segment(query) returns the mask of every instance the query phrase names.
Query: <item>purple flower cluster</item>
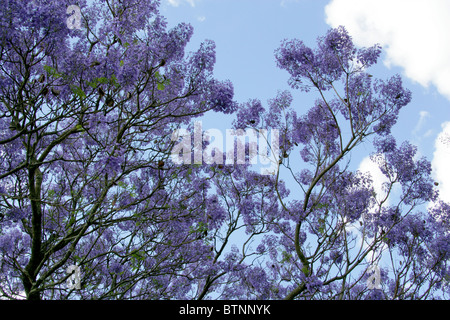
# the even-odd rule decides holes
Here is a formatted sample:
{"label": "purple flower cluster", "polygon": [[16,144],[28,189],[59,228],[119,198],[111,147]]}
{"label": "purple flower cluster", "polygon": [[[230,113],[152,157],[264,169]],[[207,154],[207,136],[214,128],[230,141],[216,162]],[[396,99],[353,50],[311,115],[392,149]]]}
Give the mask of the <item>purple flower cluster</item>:
{"label": "purple flower cluster", "polygon": [[13,208],[6,212],[6,216],[7,218],[17,222],[18,221],[25,218],[29,217],[30,213],[30,210],[26,210],[19,208]]}
{"label": "purple flower cluster", "polygon": [[[376,63],[381,51],[380,46],[376,45],[373,47],[356,50],[351,38],[345,28],[341,27],[329,30],[325,36],[318,38],[318,46],[315,51],[305,45],[302,41],[296,40],[284,40],[279,48],[276,52],[276,58],[279,67],[288,71],[291,76],[289,83],[294,88],[299,88],[305,91],[309,91],[312,86],[321,90],[327,90],[331,89],[331,83],[337,80],[345,73],[351,73],[354,67],[352,63],[359,64],[367,68]],[[306,84],[302,78],[308,82]]]}
{"label": "purple flower cluster", "polygon": [[262,105],[261,101],[257,100],[258,99],[253,99],[239,106],[236,115],[236,119],[233,123],[233,127],[236,129],[243,129],[257,127],[259,126],[261,121],[260,118],[261,115],[265,110]]}
{"label": "purple flower cluster", "polygon": [[29,251],[30,240],[30,236],[26,234],[20,229],[17,227],[10,227],[8,228],[4,228],[0,237],[0,251],[2,255],[12,256],[16,257],[24,253],[28,253]]}
{"label": "purple flower cluster", "polygon": [[379,152],[371,157],[376,161],[384,175],[388,177],[390,181],[398,181],[402,186],[404,200],[406,204],[410,204],[415,201],[436,201],[438,195],[434,187],[434,183],[431,177],[431,164],[427,159],[423,158],[415,160],[417,148],[408,142],[404,142],[400,147],[397,147],[392,137],[376,142],[376,146]]}

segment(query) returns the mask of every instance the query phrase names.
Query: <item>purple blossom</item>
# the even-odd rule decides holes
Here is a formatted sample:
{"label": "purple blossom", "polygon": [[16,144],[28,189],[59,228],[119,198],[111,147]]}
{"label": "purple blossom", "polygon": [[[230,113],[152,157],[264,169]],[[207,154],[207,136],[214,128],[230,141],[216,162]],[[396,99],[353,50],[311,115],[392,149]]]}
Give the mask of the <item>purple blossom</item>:
{"label": "purple blossom", "polygon": [[257,127],[260,123],[260,115],[265,111],[260,101],[256,99],[253,99],[244,104],[240,105],[237,111],[237,116],[236,114],[237,119],[233,123],[233,127],[236,129],[245,129],[249,127]]}
{"label": "purple blossom", "polygon": [[211,90],[212,94],[211,98],[211,104],[216,112],[222,112],[226,114],[233,113],[236,109],[236,103],[232,100],[234,93],[233,84],[229,81],[222,82],[214,81]]}
{"label": "purple blossom", "polygon": [[369,48],[367,48],[359,49],[358,52],[357,57],[359,62],[366,68],[367,68],[377,63],[379,57],[382,51],[381,46],[377,44]]}
{"label": "purple blossom", "polygon": [[330,253],[330,257],[334,262],[338,264],[342,263],[343,258],[343,254],[340,252],[336,250],[335,250]]}
{"label": "purple blossom", "polygon": [[256,252],[260,254],[263,254],[266,250],[265,245],[263,244],[259,244],[256,249]]}
{"label": "purple blossom", "polygon": [[29,214],[27,211],[20,208],[13,208],[8,211],[7,210],[6,216],[10,219],[14,221],[18,221],[22,219],[27,217]]}

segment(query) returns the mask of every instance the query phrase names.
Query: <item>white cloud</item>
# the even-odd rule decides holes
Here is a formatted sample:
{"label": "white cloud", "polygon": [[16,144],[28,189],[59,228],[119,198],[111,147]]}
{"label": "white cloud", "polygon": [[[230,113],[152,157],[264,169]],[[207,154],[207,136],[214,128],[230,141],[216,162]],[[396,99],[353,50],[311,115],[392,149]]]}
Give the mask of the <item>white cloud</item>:
{"label": "white cloud", "polygon": [[197,20],[200,22],[202,22],[206,20],[206,17],[204,16],[201,16],[197,17]]}
{"label": "white cloud", "polygon": [[450,62],[450,38],[448,34],[450,27],[450,1],[446,0],[360,0],[331,0],[325,9],[327,23],[333,27],[344,25],[350,33],[358,46],[370,46],[376,43],[381,44],[386,51],[387,57],[386,64],[404,67],[405,75],[426,87],[431,84],[435,85],[439,92],[450,99]]}
{"label": "white cloud", "polygon": [[177,7],[181,4],[185,2],[189,4],[193,7],[195,7],[195,4],[196,0],[167,0],[167,2],[171,5],[175,7]]}
{"label": "white cloud", "polygon": [[447,202],[450,202],[450,161],[449,163],[450,155],[450,122],[446,122],[442,124],[442,130],[435,141],[435,150],[433,156],[432,164],[434,179],[439,183],[438,187],[441,199]]}

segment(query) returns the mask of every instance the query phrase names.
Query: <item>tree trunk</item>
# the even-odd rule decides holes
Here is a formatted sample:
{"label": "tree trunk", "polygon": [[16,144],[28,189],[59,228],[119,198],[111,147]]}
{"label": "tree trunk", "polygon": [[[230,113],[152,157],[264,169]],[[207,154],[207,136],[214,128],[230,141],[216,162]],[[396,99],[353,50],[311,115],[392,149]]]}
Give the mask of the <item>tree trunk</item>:
{"label": "tree trunk", "polygon": [[31,248],[31,257],[25,269],[25,274],[22,275],[22,280],[27,298],[29,300],[40,300],[40,294],[35,288],[39,265],[42,259],[42,253],[41,249],[42,243],[42,222],[41,199],[41,188],[43,176],[38,167],[29,170],[29,176],[30,196],[32,212],[32,230],[31,239],[32,243]]}

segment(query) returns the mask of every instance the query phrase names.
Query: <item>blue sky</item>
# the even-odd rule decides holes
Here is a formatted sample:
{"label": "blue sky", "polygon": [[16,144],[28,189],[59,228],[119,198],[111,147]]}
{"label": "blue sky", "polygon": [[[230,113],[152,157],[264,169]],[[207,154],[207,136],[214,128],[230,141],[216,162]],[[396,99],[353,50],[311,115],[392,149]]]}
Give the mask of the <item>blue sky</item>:
{"label": "blue sky", "polygon": [[[450,133],[450,40],[447,35],[450,25],[450,1],[441,0],[232,0],[162,0],[161,11],[172,27],[180,22],[187,22],[194,26],[194,35],[187,50],[195,50],[204,39],[211,39],[216,43],[217,59],[214,75],[221,80],[229,79],[233,82],[236,102],[245,102],[256,97],[266,105],[267,100],[274,97],[278,90],[290,90],[294,97],[294,106],[299,114],[306,112],[316,96],[313,92],[308,94],[290,89],[287,84],[288,73],[276,67],[274,51],[283,39],[297,38],[314,47],[316,38],[323,35],[329,28],[344,24],[358,46],[370,46],[379,42],[384,49],[381,61],[370,72],[376,76],[385,79],[397,73],[404,79],[404,85],[413,92],[413,101],[401,112],[399,120],[393,131],[394,136],[400,141],[409,140],[418,146],[419,156],[426,156],[433,164],[435,178],[438,182],[442,198],[450,202],[450,171],[447,164],[450,157],[450,144],[441,143],[442,137]],[[359,159],[354,159],[357,167],[371,172],[378,186],[383,178],[366,157],[371,150],[364,147],[357,152]],[[223,130],[231,127],[224,116],[216,114],[203,120],[203,129],[218,128]]]}

